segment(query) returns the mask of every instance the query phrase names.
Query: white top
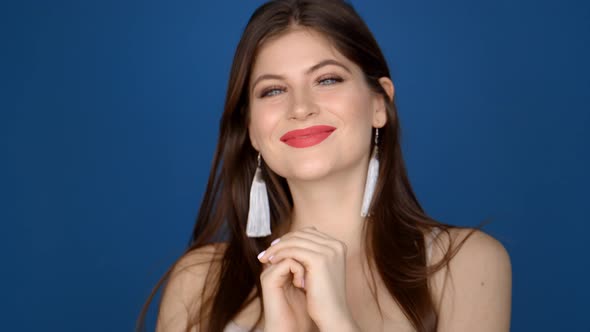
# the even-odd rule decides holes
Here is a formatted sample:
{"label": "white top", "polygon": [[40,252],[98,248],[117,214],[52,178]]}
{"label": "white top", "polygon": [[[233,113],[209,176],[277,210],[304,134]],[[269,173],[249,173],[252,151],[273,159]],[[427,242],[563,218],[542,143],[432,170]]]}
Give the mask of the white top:
{"label": "white top", "polygon": [[[431,244],[432,244],[432,240],[439,234],[441,230],[439,228],[435,227],[427,240],[426,246],[427,252],[427,262],[428,260],[429,262],[432,251]],[[240,326],[233,321],[232,321],[224,328],[224,332],[248,332],[250,328]],[[262,330],[257,328],[252,331],[256,332],[263,332]]]}
{"label": "white top", "polygon": [[[234,322],[232,321],[224,328],[224,332],[247,332],[250,330],[246,327],[244,327],[240,326]],[[263,332],[262,330],[257,328],[258,329],[254,329],[254,332]]]}

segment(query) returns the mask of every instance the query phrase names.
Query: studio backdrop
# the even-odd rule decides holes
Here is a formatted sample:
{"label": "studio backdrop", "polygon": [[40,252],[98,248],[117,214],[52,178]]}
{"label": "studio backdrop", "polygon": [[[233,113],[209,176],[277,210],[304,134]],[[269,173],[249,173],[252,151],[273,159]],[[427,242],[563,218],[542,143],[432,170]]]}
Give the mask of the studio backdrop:
{"label": "studio backdrop", "polygon": [[[131,331],[144,301],[159,278],[187,246],[212,161],[233,53],[247,20],[260,1],[55,1],[4,2],[0,7],[0,113],[2,206],[0,210],[3,300],[0,305],[0,324],[2,331]],[[513,270],[512,331],[589,331],[587,316],[589,292],[588,224],[589,116],[590,2],[579,1],[514,0],[510,1],[351,1],[374,33],[390,65],[402,130],[403,150],[411,180],[420,202],[431,217],[447,223],[470,226],[491,220],[484,230],[502,242],[509,252]],[[147,324],[152,330],[156,311],[152,306]]]}

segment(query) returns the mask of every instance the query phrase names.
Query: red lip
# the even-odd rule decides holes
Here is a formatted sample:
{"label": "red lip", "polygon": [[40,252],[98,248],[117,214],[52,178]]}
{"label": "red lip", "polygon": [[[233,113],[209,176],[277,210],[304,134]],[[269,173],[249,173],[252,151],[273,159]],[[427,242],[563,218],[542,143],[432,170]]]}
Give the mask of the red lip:
{"label": "red lip", "polygon": [[289,131],[280,138],[281,141],[293,147],[302,148],[312,146],[318,144],[328,137],[336,128],[331,126],[323,125],[319,125],[297,130]]}

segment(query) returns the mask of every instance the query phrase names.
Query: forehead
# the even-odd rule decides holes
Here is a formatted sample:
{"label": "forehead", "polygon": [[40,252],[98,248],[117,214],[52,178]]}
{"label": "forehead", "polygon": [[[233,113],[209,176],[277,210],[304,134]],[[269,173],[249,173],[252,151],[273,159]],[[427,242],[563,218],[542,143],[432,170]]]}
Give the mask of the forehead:
{"label": "forehead", "polygon": [[265,42],[259,47],[252,69],[252,78],[259,74],[266,73],[287,74],[300,72],[314,65],[323,60],[330,59],[334,59],[346,64],[352,69],[357,69],[357,66],[349,60],[336,49],[332,41],[322,34],[314,30],[307,28],[294,28],[286,32]]}

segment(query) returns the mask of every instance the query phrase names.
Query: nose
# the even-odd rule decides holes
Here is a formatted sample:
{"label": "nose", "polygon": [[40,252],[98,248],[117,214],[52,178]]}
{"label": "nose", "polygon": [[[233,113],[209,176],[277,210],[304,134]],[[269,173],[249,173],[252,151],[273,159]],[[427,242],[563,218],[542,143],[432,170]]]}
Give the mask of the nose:
{"label": "nose", "polygon": [[320,108],[318,107],[310,93],[304,89],[292,92],[292,99],[289,112],[289,119],[303,120],[318,113]]}

